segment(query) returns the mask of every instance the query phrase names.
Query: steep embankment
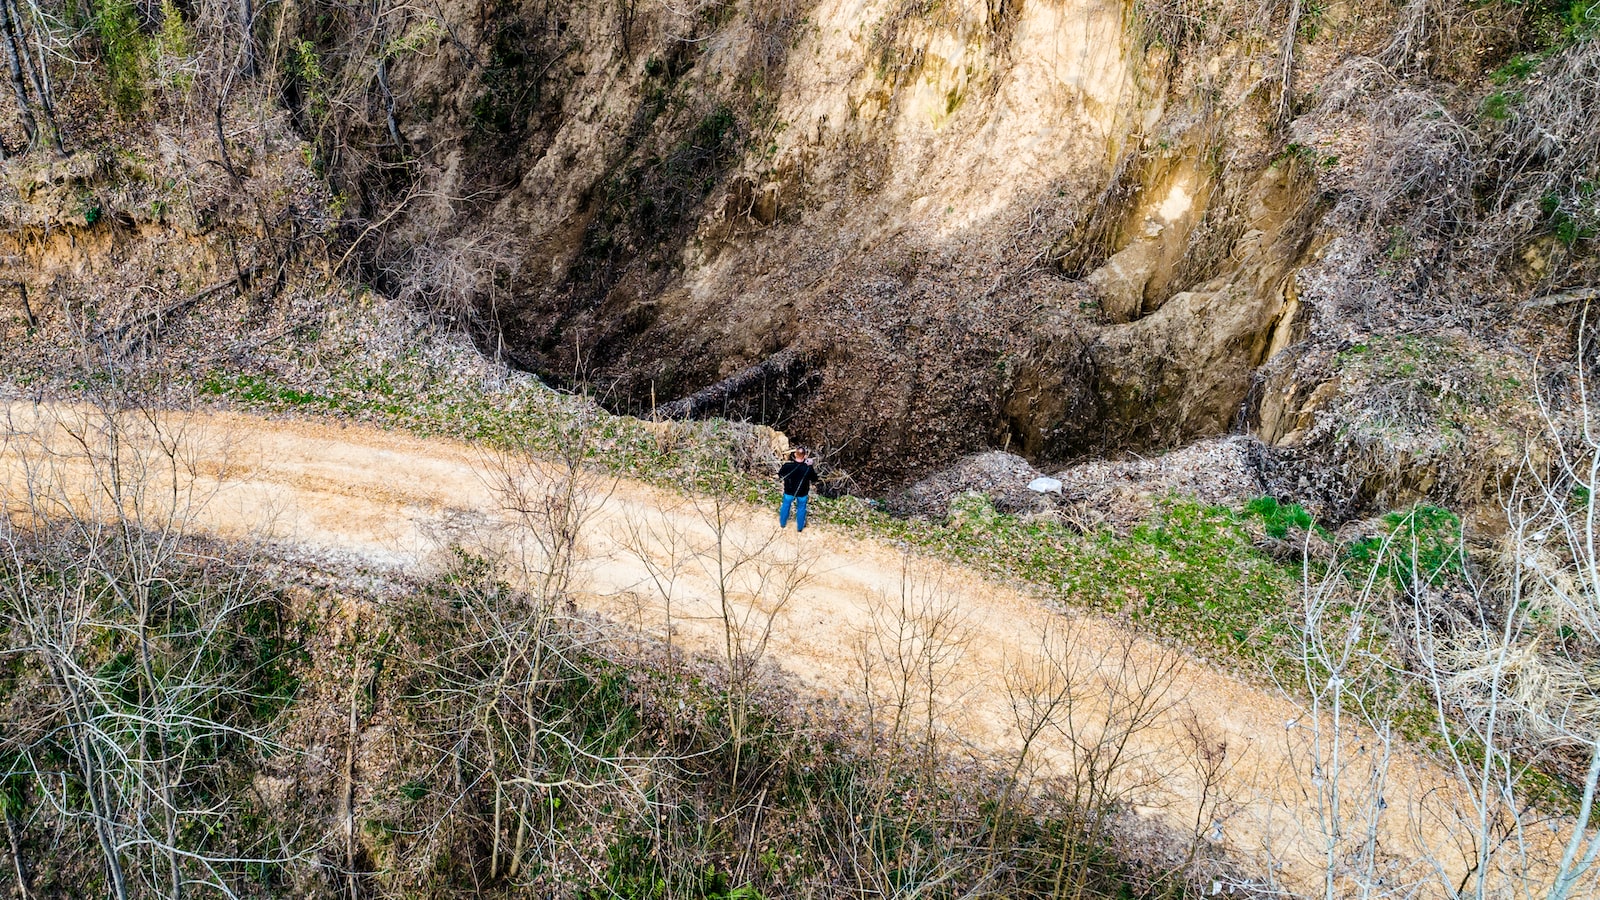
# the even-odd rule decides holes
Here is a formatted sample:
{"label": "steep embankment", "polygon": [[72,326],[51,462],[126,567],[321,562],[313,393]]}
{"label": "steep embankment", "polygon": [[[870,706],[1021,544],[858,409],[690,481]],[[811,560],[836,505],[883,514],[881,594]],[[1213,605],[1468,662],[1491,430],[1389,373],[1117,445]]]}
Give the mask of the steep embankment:
{"label": "steep embankment", "polygon": [[[358,252],[379,288],[471,323],[481,345],[555,379],[599,384],[613,408],[756,418],[836,450],[870,490],[894,481],[921,461],[1003,446],[1049,462],[1109,451],[1161,449],[1233,429],[1255,429],[1306,475],[1300,499],[1339,519],[1424,498],[1472,506],[1490,497],[1520,451],[1518,429],[1501,429],[1505,373],[1526,382],[1529,358],[1571,359],[1570,306],[1521,303],[1593,283],[1595,140],[1569,113],[1596,63],[1587,8],[1435,6],[1056,2],[968,4],[719,1],[684,5],[503,3],[490,16],[459,3],[331,24],[315,42],[329,67],[367,71],[350,34],[384,48],[384,115],[333,122],[321,138],[334,182],[362,198],[374,231]],[[363,167],[355,146],[387,161],[397,146],[413,155],[398,183],[394,164]],[[1379,375],[1370,363],[1401,356]]]}
{"label": "steep embankment", "polygon": [[[447,6],[439,22],[452,40],[515,64],[482,64],[436,35],[392,64],[398,129],[432,163],[421,178],[430,190],[403,210],[390,230],[398,263],[396,289],[477,306],[482,328],[522,363],[559,378],[605,383],[615,404],[635,411],[739,375],[736,389],[699,397],[678,410],[791,422],[803,439],[839,448],[868,475],[898,475],[911,452],[939,457],[1001,443],[1055,458],[1112,446],[1159,446],[1228,429],[1248,391],[1252,369],[1293,341],[1292,266],[1306,252],[1308,171],[1293,158],[1276,158],[1263,113],[1251,101],[1249,53],[1233,45],[1192,72],[1116,4],[1086,2],[927,6],[893,2],[644,7],[621,24],[602,7],[515,7],[488,21]],[[1202,108],[1214,92],[1250,107],[1230,117]]]}
{"label": "steep embankment", "polygon": [[[1021,711],[1041,701],[1040,672],[1066,673],[1075,685],[1075,726],[1041,734],[1032,750],[1041,775],[1079,776],[1083,752],[1138,718],[1117,766],[1115,790],[1148,822],[1184,835],[1201,830],[1249,875],[1307,891],[1338,867],[1347,836],[1372,831],[1375,867],[1396,882],[1453,883],[1465,870],[1471,805],[1451,777],[1415,752],[1350,727],[1338,736],[1359,749],[1340,761],[1339,805],[1329,806],[1328,755],[1335,731],[1282,696],[1248,685],[1105,622],[1063,614],[960,570],[817,528],[802,535],[777,532],[770,511],[664,492],[635,482],[587,477],[575,592],[585,606],[694,651],[719,653],[732,620],[749,642],[759,638],[769,660],[810,689],[862,704],[864,666],[888,643],[916,641],[933,690],[930,712],[946,731],[946,749],[1004,761],[1015,757]],[[517,547],[531,536],[518,528],[513,484],[529,489],[562,476],[556,468],[447,441],[426,441],[365,429],[212,413],[161,417],[178,465],[148,472],[163,491],[175,476],[188,524],[226,538],[259,541],[354,569],[424,569],[452,544]],[[11,487],[50,485],[69,494],[93,483],[82,448],[67,434],[85,421],[74,408],[12,404],[3,471]],[[720,576],[712,560],[734,559],[775,579],[762,591]],[[1537,879],[1550,857],[1537,847],[1514,875]],[[1218,748],[1226,764],[1206,769],[1200,747]],[[139,431],[121,452],[137,458]]]}

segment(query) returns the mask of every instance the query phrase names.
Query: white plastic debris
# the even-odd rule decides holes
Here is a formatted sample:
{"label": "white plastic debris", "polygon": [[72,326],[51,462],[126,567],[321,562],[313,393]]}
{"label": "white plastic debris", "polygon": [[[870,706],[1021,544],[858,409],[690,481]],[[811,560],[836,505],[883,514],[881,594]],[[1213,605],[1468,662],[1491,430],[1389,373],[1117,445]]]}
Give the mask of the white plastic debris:
{"label": "white plastic debris", "polygon": [[1060,480],[1053,478],[1041,476],[1032,480],[1028,485],[1029,490],[1039,493],[1052,493],[1061,494],[1063,485]]}

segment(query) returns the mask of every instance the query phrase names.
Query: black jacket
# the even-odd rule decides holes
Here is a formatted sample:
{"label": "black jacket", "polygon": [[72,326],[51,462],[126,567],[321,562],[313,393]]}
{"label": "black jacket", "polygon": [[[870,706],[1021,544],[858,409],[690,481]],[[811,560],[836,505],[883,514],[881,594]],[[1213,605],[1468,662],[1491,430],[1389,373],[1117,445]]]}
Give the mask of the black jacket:
{"label": "black jacket", "polygon": [[817,478],[814,466],[808,462],[789,461],[783,464],[778,471],[778,476],[783,482],[784,493],[792,496],[803,497],[808,495],[810,486]]}

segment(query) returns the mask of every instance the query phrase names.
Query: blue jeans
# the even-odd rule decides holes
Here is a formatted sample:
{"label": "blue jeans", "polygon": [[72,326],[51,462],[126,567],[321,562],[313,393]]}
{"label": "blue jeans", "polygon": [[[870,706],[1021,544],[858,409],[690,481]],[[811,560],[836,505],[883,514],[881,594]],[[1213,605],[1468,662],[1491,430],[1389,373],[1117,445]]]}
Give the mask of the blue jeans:
{"label": "blue jeans", "polygon": [[779,514],[780,528],[786,527],[790,515],[791,505],[794,505],[797,531],[803,531],[805,527],[808,496],[796,496],[784,493]]}

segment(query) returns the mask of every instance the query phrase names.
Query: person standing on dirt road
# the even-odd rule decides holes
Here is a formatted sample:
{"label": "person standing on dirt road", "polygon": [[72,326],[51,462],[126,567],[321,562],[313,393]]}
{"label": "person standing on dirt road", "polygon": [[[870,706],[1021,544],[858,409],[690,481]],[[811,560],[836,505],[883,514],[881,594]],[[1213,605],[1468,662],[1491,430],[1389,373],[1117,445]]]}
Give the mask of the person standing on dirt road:
{"label": "person standing on dirt road", "polygon": [[806,525],[808,496],[811,484],[817,479],[815,469],[804,448],[796,448],[792,453],[792,459],[781,466],[777,474],[783,485],[783,497],[779,513],[780,528],[786,528],[792,506],[794,509],[798,533],[803,531]]}

